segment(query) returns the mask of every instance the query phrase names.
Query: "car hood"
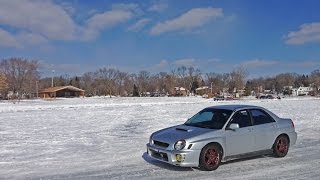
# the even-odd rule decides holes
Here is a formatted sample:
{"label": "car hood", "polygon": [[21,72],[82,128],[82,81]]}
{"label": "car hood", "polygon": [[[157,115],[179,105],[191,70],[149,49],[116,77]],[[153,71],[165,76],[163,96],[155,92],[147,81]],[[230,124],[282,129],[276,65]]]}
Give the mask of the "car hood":
{"label": "car hood", "polygon": [[214,129],[200,128],[198,127],[182,125],[177,125],[179,126],[175,126],[164,129],[156,132],[152,134],[152,139],[155,140],[168,143],[171,144],[173,144],[180,140],[187,140],[195,137],[196,136],[204,134],[210,132],[217,131]]}

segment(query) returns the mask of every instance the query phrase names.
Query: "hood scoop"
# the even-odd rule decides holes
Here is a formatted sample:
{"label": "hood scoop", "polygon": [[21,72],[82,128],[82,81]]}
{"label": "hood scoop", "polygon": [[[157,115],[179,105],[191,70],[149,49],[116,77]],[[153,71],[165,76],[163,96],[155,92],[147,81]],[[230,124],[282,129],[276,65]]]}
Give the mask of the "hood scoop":
{"label": "hood scoop", "polygon": [[177,131],[181,131],[190,132],[193,130],[189,129],[177,128],[176,129]]}

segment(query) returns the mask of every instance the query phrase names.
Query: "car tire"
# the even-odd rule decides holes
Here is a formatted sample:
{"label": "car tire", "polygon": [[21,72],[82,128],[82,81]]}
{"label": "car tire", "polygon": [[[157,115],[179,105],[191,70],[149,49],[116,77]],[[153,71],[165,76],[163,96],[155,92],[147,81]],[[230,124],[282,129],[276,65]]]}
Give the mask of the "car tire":
{"label": "car tire", "polygon": [[281,136],[278,136],[274,143],[273,148],[273,154],[277,157],[285,157],[287,155],[289,148],[289,141],[288,137],[284,135],[279,135]]}
{"label": "car tire", "polygon": [[221,162],[222,155],[221,148],[216,144],[208,144],[202,149],[199,160],[199,166],[201,170],[209,171],[216,170],[219,166]]}

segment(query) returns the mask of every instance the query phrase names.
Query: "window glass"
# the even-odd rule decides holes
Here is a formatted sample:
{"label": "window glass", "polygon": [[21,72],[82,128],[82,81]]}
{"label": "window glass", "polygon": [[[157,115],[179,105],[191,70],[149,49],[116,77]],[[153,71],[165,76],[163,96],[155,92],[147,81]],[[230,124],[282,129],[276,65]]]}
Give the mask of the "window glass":
{"label": "window glass", "polygon": [[201,111],[188,120],[185,124],[185,125],[190,126],[194,126],[204,128],[217,129],[221,129],[225,124],[228,119],[232,113],[232,111],[230,110],[216,109],[208,108]]}
{"label": "window glass", "polygon": [[262,124],[271,123],[275,121],[268,115],[263,111],[256,109],[255,110],[251,110],[251,112],[253,120],[254,125],[258,125]]}
{"label": "window glass", "polygon": [[235,123],[239,124],[240,129],[241,128],[251,126],[251,122],[250,117],[247,111],[245,110],[241,111],[236,112],[232,118],[232,119],[231,123]]}
{"label": "window glass", "polygon": [[206,111],[205,112],[199,113],[198,116],[195,116],[193,117],[193,121],[191,122],[195,123],[208,121],[212,121],[211,120],[214,114],[212,113],[214,112]]}

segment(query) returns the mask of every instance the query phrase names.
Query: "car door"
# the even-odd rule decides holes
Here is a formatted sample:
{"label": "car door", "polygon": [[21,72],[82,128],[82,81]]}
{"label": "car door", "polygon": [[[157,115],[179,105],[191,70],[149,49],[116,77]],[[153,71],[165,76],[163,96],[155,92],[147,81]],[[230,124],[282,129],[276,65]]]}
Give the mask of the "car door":
{"label": "car door", "polygon": [[260,109],[251,109],[249,111],[251,115],[253,123],[252,130],[254,137],[255,147],[255,151],[257,151],[271,149],[277,135],[277,125],[275,121],[269,114],[264,111]]}
{"label": "car door", "polygon": [[[252,124],[251,119],[247,110],[240,110],[233,115],[226,129],[226,156],[229,156],[241,154],[252,152],[252,148],[254,145],[254,137],[252,134]],[[239,124],[239,128],[237,129],[232,130],[228,130],[228,126],[233,123]]]}

